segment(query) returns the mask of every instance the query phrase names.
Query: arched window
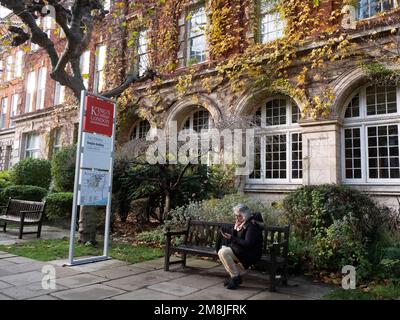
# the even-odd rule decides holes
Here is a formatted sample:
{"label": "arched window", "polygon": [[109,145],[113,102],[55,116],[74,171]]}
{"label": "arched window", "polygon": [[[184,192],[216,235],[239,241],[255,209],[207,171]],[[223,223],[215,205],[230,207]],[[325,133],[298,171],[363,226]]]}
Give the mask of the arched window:
{"label": "arched window", "polygon": [[182,129],[188,129],[193,130],[196,132],[201,133],[201,130],[206,130],[211,128],[212,124],[212,119],[208,110],[204,109],[206,108],[199,107],[199,108],[190,113],[190,114],[183,123],[183,125]]}
{"label": "arched window", "polygon": [[342,143],[343,180],[348,183],[354,183],[358,184],[367,183],[383,183],[400,182],[399,147],[399,141],[400,89],[393,86],[365,86],[352,95],[348,101],[345,114]]}
{"label": "arched window", "polygon": [[255,164],[253,173],[248,178],[249,182],[260,183],[301,183],[302,175],[302,136],[300,128],[298,124],[301,113],[294,101],[284,95],[267,100],[265,104],[256,111],[255,118],[257,126],[255,141]]}
{"label": "arched window", "polygon": [[131,134],[131,140],[141,139],[145,139],[148,132],[149,132],[150,128],[150,123],[146,120],[140,120],[142,121],[138,121],[133,128]]}

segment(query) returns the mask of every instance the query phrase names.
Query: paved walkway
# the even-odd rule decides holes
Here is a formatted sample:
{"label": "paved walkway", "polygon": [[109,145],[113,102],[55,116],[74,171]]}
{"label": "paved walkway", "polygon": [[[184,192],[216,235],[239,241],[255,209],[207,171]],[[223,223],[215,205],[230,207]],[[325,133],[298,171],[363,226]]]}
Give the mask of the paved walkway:
{"label": "paved walkway", "polygon": [[[74,267],[63,267],[67,260],[58,261],[42,262],[6,253],[0,251],[0,300],[22,299],[49,300],[102,300],[106,299],[125,300],[264,300],[318,299],[330,292],[333,288],[326,285],[315,283],[304,277],[289,278],[289,287],[278,287],[278,292],[274,293],[268,292],[268,275],[259,272],[251,271],[243,277],[243,284],[236,290],[228,290],[223,287],[223,281],[226,277],[226,273],[221,264],[208,260],[189,258],[185,270],[178,265],[172,266],[170,272],[163,272],[164,258],[141,263],[131,264],[116,260],[111,260]],[[17,240],[18,232],[15,228],[6,233],[0,232],[0,244],[10,244],[35,239],[35,235],[26,235],[23,240]],[[41,272],[45,266],[54,267],[56,278],[56,289],[43,289],[42,281],[46,274]],[[54,227],[44,226],[42,234],[42,239],[51,239],[62,238],[69,235],[68,231]]]}
{"label": "paved walkway", "polygon": [[[318,299],[332,290],[329,286],[314,283],[302,277],[290,278],[289,287],[278,287],[279,293],[272,293],[268,291],[268,275],[252,271],[243,277],[244,281],[238,290],[228,290],[223,287],[222,283],[227,274],[219,263],[205,260],[193,259],[188,259],[188,267],[184,269],[177,265],[168,272],[163,271],[163,258],[141,263],[131,264],[116,260],[111,260],[74,267],[61,267],[66,261],[39,262],[34,260],[0,252],[0,300],[18,299],[63,300],[102,300],[107,299],[126,300],[247,300],[308,299]],[[43,289],[42,284],[43,274],[41,269],[45,266],[54,266],[56,274],[56,289]]]}
{"label": "paved walkway", "polygon": [[[5,234],[1,228],[0,233],[0,245],[8,245],[36,239],[36,234],[32,234],[24,235],[22,240],[18,239],[19,231],[18,233],[18,228],[14,226],[15,227],[7,227],[7,231]],[[69,237],[69,230],[62,229],[57,227],[44,225],[42,229],[41,239],[59,239],[65,237]],[[24,232],[35,231],[37,230],[37,226],[24,226]]]}

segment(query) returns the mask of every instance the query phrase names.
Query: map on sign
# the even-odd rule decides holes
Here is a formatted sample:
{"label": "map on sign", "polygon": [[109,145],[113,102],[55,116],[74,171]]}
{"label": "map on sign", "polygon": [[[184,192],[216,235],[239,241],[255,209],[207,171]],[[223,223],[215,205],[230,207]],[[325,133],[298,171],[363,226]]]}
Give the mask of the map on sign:
{"label": "map on sign", "polygon": [[109,188],[109,172],[104,172],[96,170],[91,170],[81,169],[81,186],[78,199],[79,199],[78,205],[104,206],[107,205],[108,196]]}

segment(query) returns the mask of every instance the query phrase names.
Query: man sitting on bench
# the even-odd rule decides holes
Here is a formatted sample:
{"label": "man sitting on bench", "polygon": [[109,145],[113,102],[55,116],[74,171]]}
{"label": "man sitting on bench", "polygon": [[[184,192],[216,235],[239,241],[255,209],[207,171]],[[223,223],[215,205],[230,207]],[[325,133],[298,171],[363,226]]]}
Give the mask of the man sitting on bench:
{"label": "man sitting on bench", "polygon": [[242,269],[246,269],[260,260],[262,253],[263,237],[262,232],[262,228],[258,222],[262,222],[261,214],[252,214],[249,208],[245,204],[240,204],[232,208],[235,216],[235,224],[233,229],[230,233],[228,230],[221,230],[221,234],[225,240],[225,243],[218,252],[219,258],[224,266],[230,277],[224,281],[224,286],[232,290],[237,288],[242,282],[241,276],[238,266]]}

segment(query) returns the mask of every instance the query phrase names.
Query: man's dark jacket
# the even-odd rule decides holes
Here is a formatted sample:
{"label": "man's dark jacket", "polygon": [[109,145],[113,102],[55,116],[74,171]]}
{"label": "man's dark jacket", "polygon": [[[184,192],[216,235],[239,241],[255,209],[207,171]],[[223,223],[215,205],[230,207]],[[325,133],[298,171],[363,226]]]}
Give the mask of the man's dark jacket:
{"label": "man's dark jacket", "polygon": [[253,218],[252,217],[240,231],[233,230],[230,247],[231,247],[235,255],[246,269],[260,260],[262,253],[263,239],[262,228],[258,224],[253,222]]}

